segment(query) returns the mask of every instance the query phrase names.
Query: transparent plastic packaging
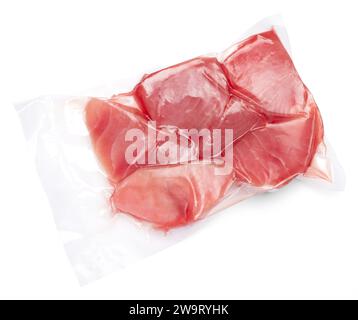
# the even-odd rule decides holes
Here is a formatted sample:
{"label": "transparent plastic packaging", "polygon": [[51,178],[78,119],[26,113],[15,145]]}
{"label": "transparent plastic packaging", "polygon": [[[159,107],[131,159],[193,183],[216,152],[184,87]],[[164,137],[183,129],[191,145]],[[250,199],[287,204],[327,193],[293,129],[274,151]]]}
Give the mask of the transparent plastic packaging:
{"label": "transparent plastic packaging", "polygon": [[[290,59],[287,35],[279,17],[265,19],[249,31],[234,45],[216,56],[202,56],[144,76],[139,83],[133,82],[134,91],[119,94],[121,86],[103,88],[101,98],[92,97],[44,96],[16,106],[27,139],[31,146],[40,178],[48,196],[58,229],[62,233],[67,253],[81,284],[85,284],[121,267],[166,248],[191,234],[205,222],[205,217],[224,209],[258,193],[277,190],[296,178],[312,181],[321,181],[334,188],[342,188],[343,182],[341,170],[324,139],[323,125],[320,114],[311,94],[300,79]],[[208,129],[209,136],[199,135],[202,129]]]}

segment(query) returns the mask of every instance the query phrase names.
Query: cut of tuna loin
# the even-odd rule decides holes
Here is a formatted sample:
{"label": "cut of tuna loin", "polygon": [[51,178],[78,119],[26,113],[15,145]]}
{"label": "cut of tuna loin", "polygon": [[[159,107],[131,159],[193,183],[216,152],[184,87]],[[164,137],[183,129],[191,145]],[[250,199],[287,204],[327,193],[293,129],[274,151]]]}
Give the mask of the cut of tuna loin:
{"label": "cut of tuna loin", "polygon": [[144,117],[126,110],[125,106],[116,105],[108,101],[92,98],[88,103],[86,109],[86,122],[89,129],[93,147],[99,159],[102,166],[105,170],[110,181],[114,183],[118,182],[135,170],[135,166],[129,164],[125,157],[125,152],[130,143],[125,141],[125,136],[129,129],[138,129],[142,131],[146,130],[146,121]]}
{"label": "cut of tuna loin", "polygon": [[277,117],[290,116],[303,113],[307,111],[305,108],[306,104],[307,94],[306,89],[299,76],[293,64],[291,59],[274,30],[255,35],[238,44],[236,49],[227,57],[223,60],[223,65],[228,75],[229,81],[233,88],[239,91],[240,94],[257,103],[260,112],[265,114],[273,118]]}
{"label": "cut of tuna loin", "polygon": [[255,186],[277,187],[285,184],[298,175],[305,173],[311,162],[318,145],[322,139],[321,123],[316,108],[312,108],[310,114],[306,117],[302,117],[285,122],[269,124],[267,126],[249,133],[242,139],[237,142],[234,147],[234,169],[238,182],[245,182]]}
{"label": "cut of tuna loin", "polygon": [[222,175],[217,175],[214,170],[219,167],[212,164],[202,163],[193,163],[181,165],[143,168],[139,169],[116,186],[112,199],[113,206],[119,211],[126,212],[140,219],[152,222],[161,228],[166,229],[187,224],[200,218],[212,208],[225,193],[232,183],[232,174]]}
{"label": "cut of tuna loin", "polygon": [[228,84],[221,67],[216,58],[209,58],[203,57],[191,60],[146,76],[142,80],[135,90],[136,95],[151,118],[153,120],[157,121],[158,125],[172,125],[182,128],[212,128],[216,126],[223,113],[229,97]]}

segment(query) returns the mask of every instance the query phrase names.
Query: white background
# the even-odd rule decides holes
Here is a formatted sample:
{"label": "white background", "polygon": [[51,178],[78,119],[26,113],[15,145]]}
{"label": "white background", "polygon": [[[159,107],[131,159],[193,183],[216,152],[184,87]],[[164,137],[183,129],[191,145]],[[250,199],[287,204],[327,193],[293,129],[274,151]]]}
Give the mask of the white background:
{"label": "white background", "polygon": [[[356,98],[358,89],[357,1],[237,1],[104,1],[0,1],[0,140],[1,146],[0,173],[0,298],[114,298],[119,299],[168,298],[358,298],[358,185],[357,131],[358,107]],[[52,217],[50,208],[31,161],[12,102],[45,94],[71,94],[136,74],[167,66],[198,55],[222,50],[230,45],[253,24],[265,17],[277,13],[282,13],[289,34],[294,61],[304,81],[313,93],[322,113],[327,134],[348,177],[345,192],[333,192],[299,183],[292,184],[276,193],[252,198],[221,213],[199,232],[181,243],[125,269],[84,287],[79,286],[64,251]]]}

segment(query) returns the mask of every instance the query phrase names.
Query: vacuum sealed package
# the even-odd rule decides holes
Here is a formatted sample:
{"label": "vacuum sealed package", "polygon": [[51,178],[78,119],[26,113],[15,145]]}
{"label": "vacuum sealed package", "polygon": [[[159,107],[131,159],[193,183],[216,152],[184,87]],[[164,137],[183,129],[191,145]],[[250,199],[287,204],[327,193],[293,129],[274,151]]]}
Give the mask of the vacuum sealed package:
{"label": "vacuum sealed package", "polygon": [[87,283],[107,273],[165,248],[194,232],[206,217],[259,193],[280,189],[298,177],[333,184],[335,177],[334,165],[328,155],[321,115],[314,98],[299,76],[290,57],[286,33],[278,18],[263,20],[235,44],[217,55],[205,55],[144,75],[138,83],[132,82],[133,91],[121,93],[121,87],[116,88],[107,96],[45,96],[16,106],[26,137],[31,145],[39,174],[54,213],[56,223],[64,238],[66,251],[81,283]]}

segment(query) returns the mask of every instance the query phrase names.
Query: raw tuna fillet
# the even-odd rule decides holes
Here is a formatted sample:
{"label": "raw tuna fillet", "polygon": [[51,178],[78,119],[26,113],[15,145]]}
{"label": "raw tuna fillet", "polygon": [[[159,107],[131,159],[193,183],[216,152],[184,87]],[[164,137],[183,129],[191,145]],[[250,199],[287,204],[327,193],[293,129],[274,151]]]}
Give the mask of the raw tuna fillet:
{"label": "raw tuna fillet", "polygon": [[172,125],[182,128],[212,128],[217,125],[223,114],[226,105],[230,95],[226,78],[218,61],[214,58],[201,57],[164,69],[152,74],[145,76],[135,90],[136,96],[152,120],[157,121],[158,125]]}
{"label": "raw tuna fillet", "polygon": [[204,163],[192,163],[182,165],[148,168],[143,168],[139,169],[116,186],[112,199],[113,206],[119,211],[126,212],[142,220],[145,220],[153,223],[160,228],[167,229],[187,224],[204,216],[218,201],[222,197],[233,182],[233,177],[232,173],[225,175],[217,175],[214,170],[219,167],[212,164]]}
{"label": "raw tuna fillet", "polygon": [[311,101],[309,114],[304,116],[284,122],[269,124],[262,128],[250,132],[242,139],[237,142],[234,147],[234,169],[238,182],[245,182],[254,186],[277,187],[284,185],[298,175],[306,172],[319,145],[323,139],[322,122],[317,108],[314,102]]}
{"label": "raw tuna fillet", "polygon": [[[86,107],[86,121],[89,131],[93,147],[102,166],[106,172],[110,181],[114,183],[118,182],[135,170],[135,165],[129,164],[125,157],[125,152],[130,143],[125,141],[125,136],[128,130],[133,128],[146,131],[146,120],[143,116],[131,112],[129,107],[123,105],[119,105],[104,100],[92,98],[88,103]],[[147,152],[144,148],[142,152]]]}
{"label": "raw tuna fillet", "polygon": [[238,93],[238,94],[257,104],[259,113],[263,113],[272,118],[290,116],[307,112],[306,108],[307,91],[296,70],[289,55],[279,39],[275,31],[271,30],[260,34],[255,35],[240,43],[237,46],[223,61],[223,65],[231,85]]}

